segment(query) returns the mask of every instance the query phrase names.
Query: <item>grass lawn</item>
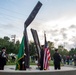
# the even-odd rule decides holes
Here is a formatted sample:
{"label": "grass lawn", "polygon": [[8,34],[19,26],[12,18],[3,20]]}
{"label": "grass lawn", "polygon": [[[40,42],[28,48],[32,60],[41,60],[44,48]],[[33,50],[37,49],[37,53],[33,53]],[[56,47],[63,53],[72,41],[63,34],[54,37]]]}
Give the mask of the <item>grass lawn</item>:
{"label": "grass lawn", "polygon": [[[6,65],[16,65],[16,61],[15,61],[9,60],[11,61],[8,61]],[[30,65],[37,65],[35,62],[35,61],[31,62],[30,61]],[[52,59],[49,64],[51,65],[49,66],[54,66]],[[63,64],[60,65],[63,66]]]}
{"label": "grass lawn", "polygon": [[[16,61],[15,61],[9,60],[11,61],[8,61],[6,65],[16,65]],[[30,62],[30,65],[36,65],[36,63],[34,62]],[[50,64],[50,66],[53,66],[53,61],[51,59]]]}

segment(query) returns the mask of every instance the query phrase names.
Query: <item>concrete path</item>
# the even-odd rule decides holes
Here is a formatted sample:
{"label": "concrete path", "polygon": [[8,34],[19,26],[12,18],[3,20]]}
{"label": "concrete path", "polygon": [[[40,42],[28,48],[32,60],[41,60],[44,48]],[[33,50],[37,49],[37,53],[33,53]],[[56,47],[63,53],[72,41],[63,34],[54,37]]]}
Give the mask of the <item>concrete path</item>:
{"label": "concrete path", "polygon": [[[75,66],[65,65],[66,66],[62,66],[61,69],[61,70],[58,71],[63,71],[72,70],[76,70],[76,67]],[[6,65],[4,69],[4,71],[15,71],[15,65]],[[36,71],[34,72],[39,71],[41,71],[37,69],[36,70],[37,66],[33,65],[29,66],[32,68],[30,69],[25,70],[28,71]],[[54,70],[54,67],[52,66],[50,66],[48,71],[57,71],[59,70]],[[44,70],[43,69],[43,71],[44,71]]]}

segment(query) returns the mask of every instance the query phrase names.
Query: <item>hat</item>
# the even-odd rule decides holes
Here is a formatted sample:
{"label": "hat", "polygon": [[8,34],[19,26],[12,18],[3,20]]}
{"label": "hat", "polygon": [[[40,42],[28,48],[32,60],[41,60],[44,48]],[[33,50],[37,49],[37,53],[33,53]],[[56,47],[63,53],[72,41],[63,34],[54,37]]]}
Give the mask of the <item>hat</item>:
{"label": "hat", "polygon": [[7,49],[4,47],[2,47],[2,49]]}
{"label": "hat", "polygon": [[58,51],[58,49],[55,49],[55,51]]}

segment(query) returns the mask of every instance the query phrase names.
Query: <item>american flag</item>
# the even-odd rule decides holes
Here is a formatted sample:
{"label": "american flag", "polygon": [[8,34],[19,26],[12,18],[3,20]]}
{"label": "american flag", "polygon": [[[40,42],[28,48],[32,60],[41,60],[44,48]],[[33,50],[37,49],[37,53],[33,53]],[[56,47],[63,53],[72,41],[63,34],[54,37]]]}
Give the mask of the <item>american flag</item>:
{"label": "american flag", "polygon": [[49,60],[51,59],[50,52],[48,46],[48,44],[46,40],[46,34],[44,33],[45,40],[45,44],[44,53],[44,61],[43,65],[44,69],[45,70],[49,69]]}

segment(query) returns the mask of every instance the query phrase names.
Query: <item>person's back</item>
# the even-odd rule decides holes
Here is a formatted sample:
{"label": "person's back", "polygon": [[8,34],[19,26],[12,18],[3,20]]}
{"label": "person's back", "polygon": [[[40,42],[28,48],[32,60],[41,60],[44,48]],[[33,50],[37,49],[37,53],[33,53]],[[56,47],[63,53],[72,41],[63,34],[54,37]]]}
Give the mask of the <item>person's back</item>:
{"label": "person's back", "polygon": [[64,64],[66,64],[66,56],[64,54],[63,59]]}
{"label": "person's back", "polygon": [[74,61],[76,61],[76,55],[74,55]]}
{"label": "person's back", "polygon": [[54,57],[54,62],[60,62],[61,60],[59,53],[55,53],[53,57]]}
{"label": "person's back", "polygon": [[60,69],[60,66],[61,58],[58,52],[58,49],[56,49],[54,55],[53,54],[54,65],[54,69]]}
{"label": "person's back", "polygon": [[69,59],[70,61],[70,65],[72,65],[72,57],[71,55]]}
{"label": "person's back", "polygon": [[76,56],[75,54],[73,60],[74,58],[74,66],[76,66]]}
{"label": "person's back", "polygon": [[67,59],[67,65],[69,65],[69,62],[70,58],[68,54]]}

